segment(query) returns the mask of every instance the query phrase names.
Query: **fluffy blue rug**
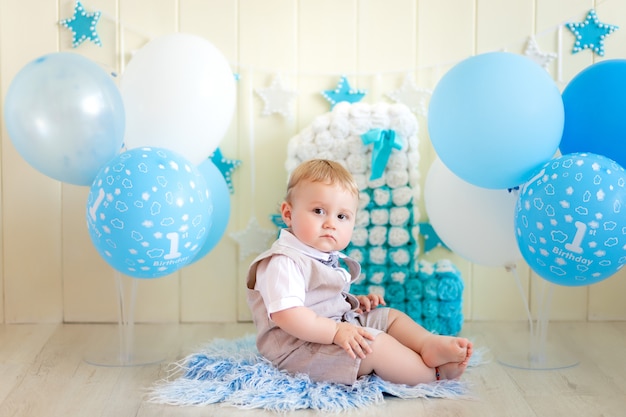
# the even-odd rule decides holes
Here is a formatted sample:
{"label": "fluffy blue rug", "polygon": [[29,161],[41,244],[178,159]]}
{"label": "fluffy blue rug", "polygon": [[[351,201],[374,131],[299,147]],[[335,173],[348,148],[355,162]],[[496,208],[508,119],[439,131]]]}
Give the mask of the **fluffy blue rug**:
{"label": "fluffy blue rug", "polygon": [[[247,409],[262,409],[281,412],[303,409],[313,409],[326,412],[338,412],[366,407],[384,402],[384,396],[389,395],[401,398],[460,398],[467,395],[467,385],[461,381],[439,381],[435,383],[410,386],[389,383],[376,376],[363,376],[352,386],[338,384],[313,382],[305,375],[291,375],[279,370],[259,355],[255,345],[255,337],[251,335],[235,340],[216,339],[199,351],[172,365],[168,378],[158,382],[150,389],[149,402],[182,406],[198,406],[219,403]],[[481,361],[481,352],[476,349],[469,366],[474,366]]]}

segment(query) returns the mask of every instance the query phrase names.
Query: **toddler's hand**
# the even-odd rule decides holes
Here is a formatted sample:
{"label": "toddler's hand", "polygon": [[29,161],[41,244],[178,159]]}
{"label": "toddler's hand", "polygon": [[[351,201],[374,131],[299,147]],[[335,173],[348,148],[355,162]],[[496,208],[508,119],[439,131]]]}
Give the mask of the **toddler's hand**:
{"label": "toddler's hand", "polygon": [[370,310],[375,308],[379,305],[386,305],[386,303],[381,295],[377,294],[370,294],[366,296],[362,295],[356,296],[359,301],[360,305],[361,306],[357,309],[357,313],[361,313],[370,311]]}
{"label": "toddler's hand", "polygon": [[370,346],[367,340],[374,340],[374,337],[367,331],[364,328],[350,324],[351,323],[342,322],[337,324],[337,330],[333,339],[333,343],[341,347],[354,359],[358,356],[363,359],[366,355],[372,351]]}

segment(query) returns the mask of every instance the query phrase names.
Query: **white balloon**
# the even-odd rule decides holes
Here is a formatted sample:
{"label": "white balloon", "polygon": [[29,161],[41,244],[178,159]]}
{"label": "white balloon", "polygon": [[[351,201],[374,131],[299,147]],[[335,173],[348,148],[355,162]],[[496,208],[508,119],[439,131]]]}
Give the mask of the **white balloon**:
{"label": "white balloon", "polygon": [[488,189],[472,185],[453,174],[438,157],[430,167],[425,184],[424,192],[425,206],[431,225],[442,241],[455,253],[477,264],[488,266],[514,266],[522,257],[515,237],[514,222],[515,205],[518,198],[517,191],[510,192],[505,189]]}
{"label": "white balloon", "polygon": [[226,59],[216,47],[202,37],[181,33],[175,33],[156,38],[141,48],[130,61],[120,79],[120,89],[126,112],[126,129],[125,144],[128,149],[147,146],[166,148],[179,153],[196,165],[200,164],[214,152],[229,127],[235,107],[235,82],[234,75]]}

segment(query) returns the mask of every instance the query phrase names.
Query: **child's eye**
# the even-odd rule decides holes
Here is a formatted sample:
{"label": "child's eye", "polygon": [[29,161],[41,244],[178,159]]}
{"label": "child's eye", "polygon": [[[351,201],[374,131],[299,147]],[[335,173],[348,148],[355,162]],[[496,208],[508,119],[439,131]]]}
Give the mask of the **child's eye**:
{"label": "child's eye", "polygon": [[346,220],[348,219],[348,215],[344,214],[340,214],[337,216],[339,220]]}
{"label": "child's eye", "polygon": [[315,214],[324,214],[324,210],[321,208],[317,208],[313,209],[313,211]]}

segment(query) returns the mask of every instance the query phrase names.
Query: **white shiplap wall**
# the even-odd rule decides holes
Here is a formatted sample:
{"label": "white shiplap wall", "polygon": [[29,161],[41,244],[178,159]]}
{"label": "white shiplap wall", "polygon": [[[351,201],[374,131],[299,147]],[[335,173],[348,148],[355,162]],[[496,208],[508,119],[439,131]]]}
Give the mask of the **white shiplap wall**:
{"label": "white shiplap wall", "polygon": [[[626,3],[619,0],[592,1],[586,0],[250,0],[83,0],[86,10],[103,12],[98,28],[103,47],[87,43],[73,50],[70,32],[57,24],[60,19],[72,16],[73,0],[0,0],[0,76],[2,99],[14,75],[29,61],[50,52],[73,51],[94,60],[108,70],[121,73],[134,51],[156,36],[178,31],[201,35],[219,47],[239,75],[237,109],[231,127],[220,146],[226,156],[244,161],[235,173],[230,225],[220,245],[204,259],[166,278],[139,281],[135,320],[140,321],[228,322],[249,319],[243,291],[246,268],[251,259],[239,260],[237,246],[227,234],[244,228],[253,215],[265,228],[273,228],[267,216],[275,212],[284,192],[286,144],[290,137],[330,108],[319,92],[334,87],[342,73],[348,75],[352,86],[369,90],[365,102],[388,101],[385,94],[398,88],[409,70],[420,88],[433,89],[442,75],[458,61],[475,54],[501,49],[522,54],[528,37],[535,34],[543,51],[560,51],[560,62],[553,62],[548,70],[561,88],[584,67],[598,60],[588,51],[573,55],[569,52],[573,39],[566,29],[559,29],[565,22],[583,20],[588,10],[595,7],[601,20],[624,27],[607,38],[605,59],[626,57]],[[2,121],[2,144],[0,209],[1,219],[0,322],[116,321],[118,316],[114,272],[100,259],[92,245],[85,226],[84,213],[88,188],[63,184],[46,177],[29,166],[14,149]],[[525,319],[525,310],[513,276],[502,268],[490,268],[471,264],[440,249],[427,254],[426,259],[452,258],[461,269],[466,283],[464,310],[467,320]],[[556,288],[551,319],[626,319],[626,304],[622,301],[626,288],[624,272],[589,288]],[[267,86],[275,74],[280,74],[286,85],[299,91],[292,120],[276,115],[261,117],[262,103],[252,89]],[[421,116],[421,170],[423,179],[435,155],[428,141],[425,117]],[[518,273],[526,292],[543,283],[532,279],[527,266],[519,265]]]}

